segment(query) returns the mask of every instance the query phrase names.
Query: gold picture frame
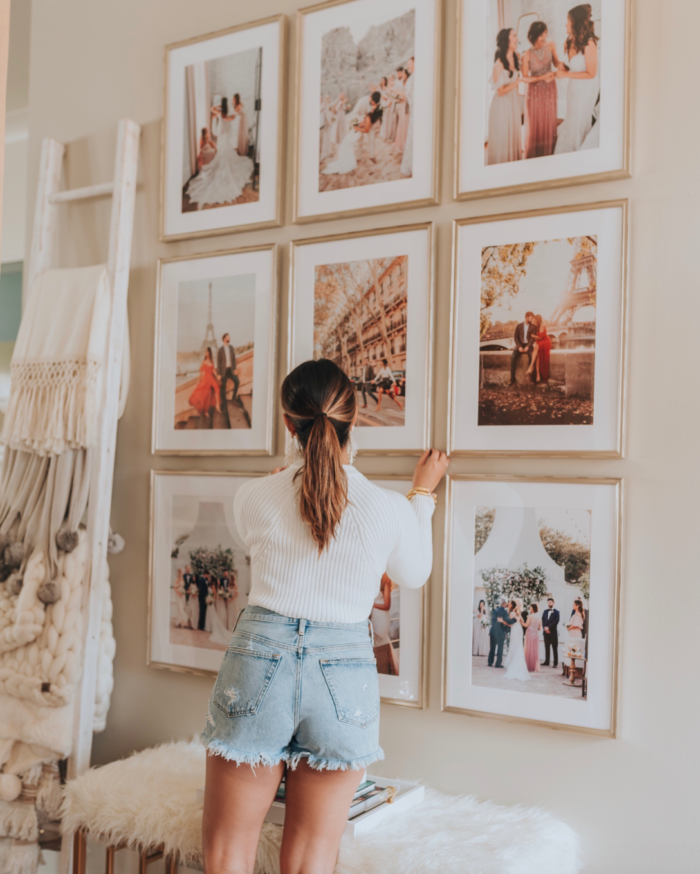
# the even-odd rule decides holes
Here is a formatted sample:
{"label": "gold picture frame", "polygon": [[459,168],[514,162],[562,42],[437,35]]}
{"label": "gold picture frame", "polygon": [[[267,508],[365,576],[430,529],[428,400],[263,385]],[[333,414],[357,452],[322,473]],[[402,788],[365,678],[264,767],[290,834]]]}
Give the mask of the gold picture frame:
{"label": "gold picture frame", "polygon": [[[280,266],[279,247],[276,243],[237,248],[202,252],[191,255],[181,255],[158,259],[156,286],[156,316],[154,340],[153,391],[151,438],[151,451],[153,455],[166,456],[218,456],[222,457],[249,456],[273,456],[275,452],[277,412],[275,401],[279,338],[279,282]],[[222,257],[243,255],[258,252],[270,252],[272,265],[271,276],[270,324],[268,331],[269,350],[266,363],[269,376],[266,393],[265,404],[268,414],[264,437],[264,447],[259,449],[179,449],[165,448],[160,444],[158,434],[162,385],[161,365],[163,324],[163,290],[162,276],[163,268],[169,264]]]}
{"label": "gold picture frame", "polygon": [[[624,457],[626,438],[627,340],[629,277],[629,201],[625,198],[612,200],[487,215],[454,220],[452,240],[452,265],[450,319],[450,340],[448,384],[447,453],[456,457],[538,457],[597,458],[620,459]],[[456,377],[459,323],[459,272],[460,268],[458,234],[461,227],[472,225],[615,208],[621,209],[621,241],[620,336],[619,373],[615,389],[618,411],[615,446],[612,450],[560,450],[460,449],[455,446],[455,420],[457,381]]]}
{"label": "gold picture frame", "polygon": [[[164,55],[163,118],[161,128],[160,182],[159,197],[159,241],[164,242],[173,242],[186,239],[195,239],[284,226],[284,190],[285,186],[284,163],[286,140],[287,98],[286,88],[288,52],[288,20],[286,14],[279,14],[166,45]],[[246,30],[272,24],[279,23],[279,68],[277,80],[278,103],[277,116],[276,173],[274,217],[265,221],[178,233],[165,233],[166,220],[167,152],[169,72],[169,54],[174,50]]]}
{"label": "gold picture frame", "polygon": [[[254,478],[268,475],[263,472],[226,471],[158,470],[152,469],[150,473],[149,554],[147,617],[147,652],[146,663],[148,667],[169,670],[179,673],[187,673],[201,676],[214,677],[218,675],[218,670],[178,665],[152,658],[154,607],[154,594],[156,563],[156,482],[159,477],[183,477],[232,478]],[[225,653],[222,650],[221,654],[222,660]]]}
{"label": "gold picture frame", "polygon": [[[422,710],[426,709],[428,705],[428,673],[430,607],[429,588],[432,580],[430,578],[421,589],[420,597],[421,601],[421,628],[419,640],[419,678],[418,682],[419,696],[417,702],[394,697],[383,696],[379,697],[382,703],[412,708]],[[412,481],[411,475],[389,474],[370,474],[366,477],[373,481],[389,481],[406,483],[407,490]]]}
{"label": "gold picture frame", "polygon": [[464,201],[573,186],[628,178],[632,176],[631,120],[632,110],[632,78],[633,74],[632,55],[633,5],[632,0],[625,0],[624,50],[625,54],[623,97],[623,122],[622,165],[619,169],[601,172],[569,176],[541,181],[536,181],[475,190],[460,191],[460,182],[462,165],[461,146],[464,47],[463,43],[464,9],[465,0],[456,0],[456,46],[455,85],[455,126],[453,150],[454,177],[453,182],[453,199],[459,201]]}
{"label": "gold picture frame", "polygon": [[367,230],[348,232],[334,235],[314,237],[290,241],[289,268],[288,308],[287,372],[291,371],[295,365],[296,355],[296,318],[295,307],[297,295],[296,287],[297,275],[297,258],[298,252],[308,246],[371,237],[418,231],[426,231],[428,235],[427,251],[428,255],[428,279],[427,304],[425,313],[427,341],[424,366],[425,376],[425,384],[422,401],[425,411],[420,439],[420,445],[412,448],[384,449],[359,449],[359,456],[413,456],[420,455],[430,446],[433,425],[432,410],[432,395],[434,343],[435,279],[435,236],[433,222],[423,222],[414,224]]}
{"label": "gold picture frame", "polygon": [[327,221],[364,215],[373,215],[394,211],[412,209],[439,204],[441,171],[440,147],[441,141],[440,131],[442,80],[441,48],[442,41],[443,0],[435,0],[435,17],[433,113],[433,136],[432,140],[433,164],[431,171],[431,191],[429,196],[412,200],[378,204],[365,207],[305,215],[301,215],[299,209],[301,178],[301,131],[303,44],[304,21],[306,16],[332,7],[353,3],[357,0],[327,0],[321,3],[299,9],[296,15],[296,61],[294,78],[295,98],[293,145],[293,167],[292,220],[294,224],[307,224],[320,221]]}
{"label": "gold picture frame", "polygon": [[[442,649],[441,668],[441,711],[513,723],[522,723],[562,731],[582,733],[600,737],[616,738],[618,728],[619,682],[620,621],[622,602],[622,576],[624,489],[624,479],[619,477],[589,477],[521,476],[469,474],[448,474],[446,478],[446,528],[443,559]],[[610,725],[609,729],[600,729],[465,708],[448,704],[448,694],[450,635],[449,621],[452,596],[451,589],[454,510],[453,483],[462,481],[514,483],[518,484],[533,483],[576,485],[600,485],[614,488],[616,530],[613,539],[614,561],[614,574],[612,600],[612,635],[609,667],[611,672]]]}

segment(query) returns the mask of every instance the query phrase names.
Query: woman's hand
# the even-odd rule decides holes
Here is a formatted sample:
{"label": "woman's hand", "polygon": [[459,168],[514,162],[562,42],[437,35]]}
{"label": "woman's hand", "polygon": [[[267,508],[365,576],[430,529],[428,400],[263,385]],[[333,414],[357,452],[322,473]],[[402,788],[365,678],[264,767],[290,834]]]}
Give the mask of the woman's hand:
{"label": "woman's hand", "polygon": [[445,453],[435,449],[428,449],[423,453],[416,466],[413,478],[413,488],[427,488],[430,492],[434,491],[446,472],[449,464],[449,459]]}

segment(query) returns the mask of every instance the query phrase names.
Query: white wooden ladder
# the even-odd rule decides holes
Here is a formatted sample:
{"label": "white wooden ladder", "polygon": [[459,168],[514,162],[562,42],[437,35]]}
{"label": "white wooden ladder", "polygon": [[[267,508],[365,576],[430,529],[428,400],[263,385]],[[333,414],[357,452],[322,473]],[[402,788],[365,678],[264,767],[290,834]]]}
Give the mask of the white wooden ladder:
{"label": "white wooden ladder", "polygon": [[[68,762],[68,779],[74,778],[90,767],[104,577],[103,570],[107,555],[119,400],[125,332],[127,328],[127,300],[136,190],[140,126],[126,119],[119,121],[114,181],[60,192],[59,187],[65,146],[56,140],[43,139],[38,186],[26,289],[30,293],[37,275],[50,268],[60,204],[112,195],[112,205],[108,262],[108,269],[112,298],[98,447],[93,454],[87,532],[91,555],[89,585],[85,587],[83,606],[86,618],[82,679],[77,691],[72,754]],[[60,864],[60,874],[68,874],[72,867],[73,835],[63,837]]]}

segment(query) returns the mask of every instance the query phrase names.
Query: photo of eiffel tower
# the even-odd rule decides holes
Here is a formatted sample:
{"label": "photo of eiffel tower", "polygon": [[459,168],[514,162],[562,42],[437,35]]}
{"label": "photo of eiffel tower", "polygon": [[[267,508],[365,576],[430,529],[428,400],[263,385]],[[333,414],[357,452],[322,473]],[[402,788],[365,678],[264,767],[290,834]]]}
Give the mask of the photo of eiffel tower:
{"label": "photo of eiffel tower", "polygon": [[202,358],[205,354],[208,347],[211,349],[214,360],[216,360],[218,350],[218,346],[213,324],[212,307],[212,282],[208,283],[208,319],[203,342],[200,351]]}

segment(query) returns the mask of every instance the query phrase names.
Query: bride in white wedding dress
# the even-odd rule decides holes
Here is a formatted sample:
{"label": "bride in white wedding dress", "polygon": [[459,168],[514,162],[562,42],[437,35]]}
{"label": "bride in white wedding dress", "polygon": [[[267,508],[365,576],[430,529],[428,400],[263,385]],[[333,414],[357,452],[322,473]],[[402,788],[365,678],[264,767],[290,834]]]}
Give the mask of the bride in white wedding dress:
{"label": "bride in white wedding dress", "polygon": [[217,153],[211,162],[203,166],[198,175],[191,179],[186,188],[186,193],[192,203],[196,203],[200,209],[205,205],[226,204],[235,201],[240,195],[253,174],[254,164],[249,157],[239,155],[237,151],[238,140],[235,114],[228,116],[228,99],[223,97],[221,106],[220,127],[217,143]]}
{"label": "bride in white wedding dress", "polygon": [[211,605],[209,611],[211,614],[211,629],[210,642],[228,646],[231,637],[231,633],[221,619],[217,608],[219,600],[223,602],[221,595],[218,590],[214,596],[216,602]]}
{"label": "bride in white wedding dress", "polygon": [[515,625],[511,625],[509,651],[504,665],[507,669],[504,675],[505,679],[529,681],[530,677],[525,658],[524,649],[523,627],[521,623],[523,600],[518,598],[511,602],[511,611],[509,616],[516,619]]}
{"label": "bride in white wedding dress", "polygon": [[343,174],[351,172],[357,168],[357,162],[355,152],[355,146],[361,136],[361,132],[352,127],[340,144],[337,155],[336,160],[328,164],[321,172],[325,175]]}

